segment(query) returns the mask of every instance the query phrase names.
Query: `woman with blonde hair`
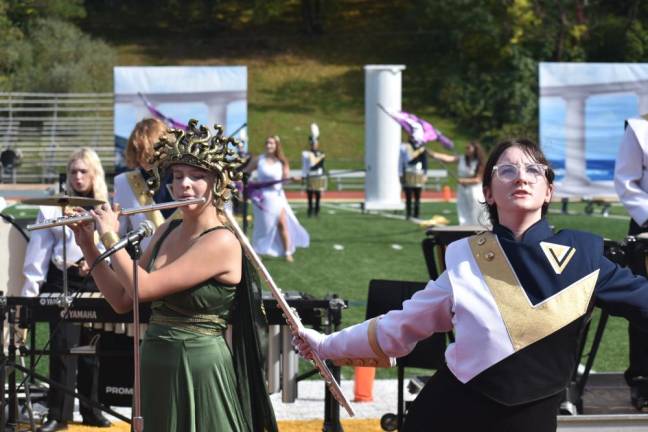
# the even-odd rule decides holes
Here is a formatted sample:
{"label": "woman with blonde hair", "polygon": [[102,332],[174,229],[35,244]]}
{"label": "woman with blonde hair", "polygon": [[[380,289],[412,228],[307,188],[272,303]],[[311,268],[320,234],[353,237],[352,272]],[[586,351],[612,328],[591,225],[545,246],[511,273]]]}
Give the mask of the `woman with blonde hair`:
{"label": "woman with blonde hair", "polygon": [[250,165],[249,171],[257,171],[257,181],[260,185],[258,196],[253,198],[254,222],[252,244],[257,254],[273,256],[283,256],[289,262],[293,262],[293,255],[297,247],[309,247],[309,236],[307,232],[299,223],[288,202],[282,186],[282,182],[291,180],[289,163],[283,152],[279,136],[271,136],[266,139],[265,146],[265,153],[261,155]]}
{"label": "woman with blonde hair", "polygon": [[92,189],[91,192],[93,198],[104,201],[108,201],[108,193],[105,178],[105,173],[100,159],[97,153],[92,149],[88,147],[83,147],[71,153],[67,165],[67,172],[66,187],[68,194],[79,194],[79,187],[77,174],[79,173],[79,169],[72,169],[72,167],[77,161],[81,161],[85,164],[88,171],[90,184]]}
{"label": "woman with blonde hair", "polygon": [[[72,230],[61,227],[53,227],[33,231],[27,248],[23,270],[25,282],[22,288],[22,296],[33,297],[46,292],[62,292],[63,271],[66,271],[70,292],[96,290],[92,281],[83,280],[88,270],[88,266],[79,247],[75,242]],[[75,151],[70,155],[66,166],[67,174],[66,186],[68,195],[84,197],[107,201],[107,191],[104,172],[100,159],[95,151],[86,146]],[[78,386],[79,393],[89,399],[98,402],[98,363],[95,356],[67,356],[51,355],[50,359],[49,374],[51,380],[71,390]],[[67,422],[73,419],[74,398],[53,385],[49,387],[47,404],[49,409],[46,422],[36,431],[49,432],[67,428]],[[87,345],[96,334],[94,330],[71,323],[54,321],[50,323],[51,349],[56,352],[66,352],[74,346]],[[108,427],[110,423],[99,410],[81,402],[80,409],[84,424],[93,426]],[[60,207],[44,206],[39,209],[37,223],[63,216]],[[62,254],[64,242],[67,250],[65,262]]]}
{"label": "woman with blonde hair", "polygon": [[[164,122],[155,118],[147,118],[138,122],[131,133],[124,155],[127,165],[131,170],[117,175],[114,180],[114,202],[122,208],[134,208],[173,200],[164,185],[156,192],[152,194],[147,184],[149,176],[148,170],[152,167],[148,162],[153,154],[153,147],[166,132],[167,128]],[[159,211],[140,213],[120,217],[120,235],[124,235],[131,230],[136,228],[145,220],[152,221],[157,228],[163,223],[167,215]],[[143,239],[142,246],[146,247],[150,239]]]}

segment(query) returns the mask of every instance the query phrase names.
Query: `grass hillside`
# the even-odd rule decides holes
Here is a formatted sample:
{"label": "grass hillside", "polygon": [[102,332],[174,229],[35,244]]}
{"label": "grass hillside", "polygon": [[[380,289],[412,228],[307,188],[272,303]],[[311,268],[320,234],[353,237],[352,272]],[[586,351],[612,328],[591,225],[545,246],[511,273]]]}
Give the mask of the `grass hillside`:
{"label": "grass hillside", "polygon": [[117,49],[119,65],[242,65],[248,66],[248,127],[252,152],[261,152],[265,136],[277,134],[282,138],[288,156],[293,165],[298,165],[300,152],[306,148],[310,122],[320,125],[322,149],[327,153],[329,168],[363,168],[364,148],[364,64],[404,64],[402,105],[404,110],[413,112],[429,121],[457,143],[459,150],[470,137],[455,128],[453,120],[437,116],[435,106],[428,104],[423,95],[430,91],[426,84],[427,70],[419,66],[421,52],[417,49],[424,41],[424,34],[413,33],[400,27],[399,18],[408,2],[372,2],[358,1],[336,1],[336,8],[328,12],[337,18],[327,20],[325,35],[304,35],[298,29],[298,14],[287,14],[273,24],[249,30],[240,22],[238,31],[208,36],[187,32],[169,33],[162,44],[160,35],[123,34],[108,40]]}

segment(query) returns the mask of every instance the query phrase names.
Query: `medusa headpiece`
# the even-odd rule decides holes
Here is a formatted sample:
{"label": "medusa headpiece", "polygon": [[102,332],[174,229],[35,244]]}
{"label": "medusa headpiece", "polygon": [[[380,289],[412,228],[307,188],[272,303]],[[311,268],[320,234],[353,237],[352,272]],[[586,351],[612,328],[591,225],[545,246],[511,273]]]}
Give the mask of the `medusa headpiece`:
{"label": "medusa headpiece", "polygon": [[159,142],[155,144],[153,155],[149,161],[153,167],[151,171],[152,175],[148,181],[149,189],[155,192],[160,186],[160,172],[165,172],[171,166],[175,164],[184,164],[201,168],[214,174],[213,201],[217,207],[222,208],[224,202],[230,199],[236,191],[235,182],[241,179],[242,175],[241,167],[242,161],[236,150],[238,144],[236,138],[223,136],[223,127],[219,125],[214,125],[215,135],[211,133],[209,129],[203,126],[198,126],[198,122],[192,118],[189,122],[187,131],[180,129],[168,129],[167,134],[161,137]]}

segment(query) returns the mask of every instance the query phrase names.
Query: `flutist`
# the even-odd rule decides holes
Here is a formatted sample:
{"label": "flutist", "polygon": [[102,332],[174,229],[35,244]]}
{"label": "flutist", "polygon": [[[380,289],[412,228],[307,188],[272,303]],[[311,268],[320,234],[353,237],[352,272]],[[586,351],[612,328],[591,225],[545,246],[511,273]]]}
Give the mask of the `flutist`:
{"label": "flutist", "polygon": [[[229,148],[230,140],[222,135],[221,127],[213,137],[206,128],[198,128],[195,121],[190,121],[189,131],[173,130],[157,144],[152,163],[155,180],[166,172],[171,173],[173,195],[178,199],[205,197],[206,203],[181,206],[182,220],[169,220],[157,229],[141,260],[142,266],[138,273],[138,293],[141,301],[152,302],[152,314],[141,347],[142,416],[145,430],[158,432],[211,431],[276,431],[277,427],[265,385],[255,324],[263,319],[258,289],[235,234],[224,224],[223,205],[231,196],[232,183],[239,178],[240,161]],[[131,309],[133,290],[133,268],[128,254],[121,249],[113,255],[111,265],[99,264],[92,273],[101,292],[118,313]],[[106,247],[112,246],[118,240],[119,222],[117,216],[107,205],[93,211],[94,223]],[[92,240],[91,221],[73,225],[78,244],[89,263],[97,259],[99,252]],[[224,335],[228,324],[233,324],[232,352],[228,347]]]}

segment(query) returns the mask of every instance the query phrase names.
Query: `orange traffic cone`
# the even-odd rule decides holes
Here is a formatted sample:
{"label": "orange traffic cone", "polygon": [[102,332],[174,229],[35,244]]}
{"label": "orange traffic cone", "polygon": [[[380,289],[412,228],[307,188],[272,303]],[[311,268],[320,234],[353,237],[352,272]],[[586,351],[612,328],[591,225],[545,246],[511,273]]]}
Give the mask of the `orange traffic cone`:
{"label": "orange traffic cone", "polygon": [[375,375],[375,367],[354,367],[354,402],[369,402],[373,401],[373,387]]}
{"label": "orange traffic cone", "polygon": [[447,202],[451,201],[452,197],[452,191],[449,185],[444,185],[442,189],[442,194],[443,200]]}

